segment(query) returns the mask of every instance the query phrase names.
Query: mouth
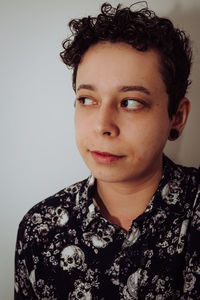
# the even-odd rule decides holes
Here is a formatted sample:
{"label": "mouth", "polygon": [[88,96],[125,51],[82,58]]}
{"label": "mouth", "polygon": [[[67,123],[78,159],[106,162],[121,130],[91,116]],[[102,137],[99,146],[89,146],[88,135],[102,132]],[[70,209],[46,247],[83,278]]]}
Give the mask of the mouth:
{"label": "mouth", "polygon": [[115,162],[123,158],[125,156],[121,155],[116,155],[111,153],[98,151],[91,151],[91,154],[93,158],[95,161],[95,162],[103,164],[109,164],[113,162]]}

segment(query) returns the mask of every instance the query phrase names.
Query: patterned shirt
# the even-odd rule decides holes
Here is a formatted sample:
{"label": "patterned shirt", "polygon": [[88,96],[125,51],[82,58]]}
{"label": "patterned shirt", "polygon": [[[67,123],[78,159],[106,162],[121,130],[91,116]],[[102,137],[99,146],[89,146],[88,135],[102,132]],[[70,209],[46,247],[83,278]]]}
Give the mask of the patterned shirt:
{"label": "patterned shirt", "polygon": [[200,173],[197,169],[184,167],[175,164],[164,155],[164,166],[163,175],[158,188],[145,211],[133,221],[128,232],[104,218],[94,204],[95,180],[92,176],[63,190],[34,206],[25,216],[19,226],[16,249],[15,294],[15,300],[29,299],[54,300],[60,299],[65,300],[79,299],[83,300],[124,299],[152,299],[156,300],[171,299],[200,299],[200,193],[198,189]]}

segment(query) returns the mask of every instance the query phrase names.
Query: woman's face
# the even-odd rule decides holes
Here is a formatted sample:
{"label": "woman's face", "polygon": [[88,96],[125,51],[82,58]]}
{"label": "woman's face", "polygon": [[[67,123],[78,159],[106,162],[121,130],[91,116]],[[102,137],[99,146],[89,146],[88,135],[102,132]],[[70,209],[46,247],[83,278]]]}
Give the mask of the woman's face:
{"label": "woman's face", "polygon": [[169,135],[172,124],[168,112],[168,96],[166,92],[166,88],[159,70],[159,56],[155,51],[151,50],[144,52],[140,52],[136,50],[129,45],[124,43],[99,43],[89,48],[82,58],[77,70],[76,88],[77,98],[75,112],[75,121],[76,139],[79,150],[85,162],[92,173],[98,180],[109,182],[135,182],[139,180],[144,180],[162,168],[162,152]]}

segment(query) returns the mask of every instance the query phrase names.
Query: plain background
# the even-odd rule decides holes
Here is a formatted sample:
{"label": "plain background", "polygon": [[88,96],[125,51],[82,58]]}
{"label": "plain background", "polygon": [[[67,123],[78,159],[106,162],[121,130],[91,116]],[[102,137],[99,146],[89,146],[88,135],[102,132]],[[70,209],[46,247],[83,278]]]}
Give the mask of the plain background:
{"label": "plain background", "polygon": [[[0,173],[0,199],[1,203],[0,220],[0,300],[13,300],[14,250],[18,225],[23,216],[34,204],[71,184],[88,176],[89,172],[83,163],[75,146],[73,119],[73,104],[75,96],[71,87],[71,73],[61,61],[58,54],[62,50],[61,43],[69,33],[67,25],[70,19],[85,16],[96,13],[99,9],[102,0],[10,0],[0,0],[0,41],[1,45],[0,66],[1,77],[0,82]],[[184,134],[178,141],[168,143],[166,153],[177,162],[192,166],[198,166],[200,145],[199,140],[199,119],[200,103],[199,99],[200,49],[199,27],[200,13],[200,0],[148,0],[148,6],[160,15],[171,18],[175,24],[184,29],[190,34],[193,43],[194,53],[193,66],[191,78],[193,82],[189,90],[188,95],[192,103],[192,110]],[[122,1],[124,5],[131,5],[133,1]],[[111,0],[111,4],[117,5],[118,1]]]}

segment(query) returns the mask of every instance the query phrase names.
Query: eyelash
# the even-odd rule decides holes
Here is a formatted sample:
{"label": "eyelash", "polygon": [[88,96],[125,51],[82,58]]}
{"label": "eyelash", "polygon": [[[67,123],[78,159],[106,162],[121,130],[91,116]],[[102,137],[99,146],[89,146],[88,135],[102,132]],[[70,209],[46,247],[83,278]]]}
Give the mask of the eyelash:
{"label": "eyelash", "polygon": [[[123,99],[120,103],[122,108],[123,108],[129,111],[135,111],[141,109],[139,108],[129,108],[124,105],[126,103],[129,101],[133,101],[133,102],[137,103],[138,106],[143,106],[145,105],[144,101],[132,98],[127,98],[129,99]],[[89,106],[93,104],[96,104],[96,101],[88,97],[80,97],[76,99],[78,100],[77,101],[83,106]],[[84,102],[87,98],[92,103],[88,104],[85,104]]]}

